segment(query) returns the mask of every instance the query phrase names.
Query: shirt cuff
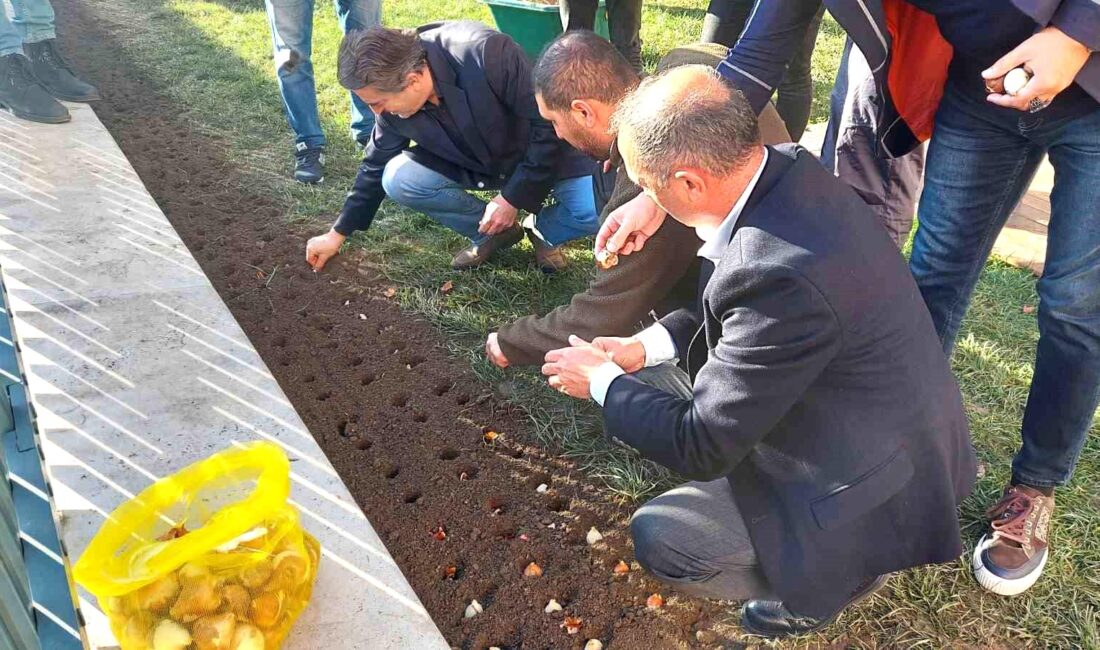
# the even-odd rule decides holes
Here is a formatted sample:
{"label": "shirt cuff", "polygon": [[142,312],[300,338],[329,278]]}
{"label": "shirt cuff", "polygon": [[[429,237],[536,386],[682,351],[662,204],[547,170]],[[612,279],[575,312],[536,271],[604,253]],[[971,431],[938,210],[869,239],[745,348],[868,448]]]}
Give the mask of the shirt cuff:
{"label": "shirt cuff", "polygon": [[603,407],[607,392],[612,382],[621,375],[626,374],[619,366],[611,362],[606,362],[597,367],[590,377],[590,394],[593,400]]}
{"label": "shirt cuff", "polygon": [[656,323],[636,334],[634,338],[641,342],[645,351],[645,367],[652,367],[676,359],[677,353],[675,344],[668,330],[661,323]]}

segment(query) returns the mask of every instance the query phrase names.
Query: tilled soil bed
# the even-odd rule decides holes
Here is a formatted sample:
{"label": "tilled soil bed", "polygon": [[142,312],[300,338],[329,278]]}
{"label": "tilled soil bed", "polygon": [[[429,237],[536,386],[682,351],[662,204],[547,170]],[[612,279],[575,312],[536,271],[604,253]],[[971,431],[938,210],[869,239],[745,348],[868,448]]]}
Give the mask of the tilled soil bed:
{"label": "tilled soil bed", "polygon": [[[94,108],[258,350],[384,541],[449,643],[456,648],[580,648],[592,637],[613,648],[646,649],[741,646],[721,639],[711,628],[730,618],[728,608],[680,596],[647,577],[633,561],[626,524],[631,509],[611,501],[569,463],[534,445],[523,414],[502,402],[461,363],[449,358],[439,333],[428,324],[402,312],[364,260],[347,254],[316,275],[303,262],[306,231],[285,225],[286,205],[256,191],[224,156],[222,143],[195,130],[153,80],[143,79],[117,45],[118,26],[106,24],[80,0],[55,1],[64,47],[79,71],[98,84],[106,98]],[[566,615],[582,619],[581,631],[571,635],[561,626]],[[483,614],[464,620],[463,611],[474,598],[485,607]],[[647,609],[646,598],[659,591],[667,602],[662,609]],[[606,539],[590,547],[584,536],[595,525]],[[524,577],[524,568],[533,561],[543,569],[542,577]],[[543,613],[550,598],[562,604],[563,612]],[[612,571],[621,559],[632,567],[624,576]],[[503,434],[490,444],[484,439],[488,430]],[[311,607],[339,607],[340,603],[314,602]],[[445,540],[431,533],[442,525]]]}

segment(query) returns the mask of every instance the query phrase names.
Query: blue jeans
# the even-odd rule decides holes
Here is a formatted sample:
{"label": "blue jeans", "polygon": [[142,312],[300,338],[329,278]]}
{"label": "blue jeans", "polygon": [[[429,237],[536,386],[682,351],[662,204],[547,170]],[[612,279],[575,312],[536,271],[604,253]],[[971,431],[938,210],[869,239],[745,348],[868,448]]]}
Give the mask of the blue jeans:
{"label": "blue jeans", "polygon": [[[313,68],[311,60],[314,0],[265,0],[274,49],[274,58],[280,91],[289,123],[296,136],[296,144],[304,143],[308,147],[325,146],[326,140],[321,127],[317,104]],[[377,26],[381,21],[381,0],[334,0],[338,21],[343,32]],[[368,106],[351,92],[351,131],[354,138],[361,143],[368,140],[374,124],[374,116]]]}
{"label": "blue jeans", "polygon": [[13,11],[11,17],[6,14],[4,2],[0,1],[0,56],[23,52],[22,43],[32,43],[55,38],[54,19],[54,12],[48,0],[10,0]]}
{"label": "blue jeans", "polygon": [[[475,245],[483,242],[489,238],[477,231],[487,203],[469,193],[466,188],[445,176],[415,162],[405,154],[400,154],[385,166],[382,181],[383,188],[390,199],[401,205],[424,213],[441,224],[469,238]],[[553,246],[575,239],[595,234],[599,227],[591,176],[559,180],[550,191],[556,203],[542,209],[536,217],[535,226],[544,241]]]}
{"label": "blue jeans", "polygon": [[1037,487],[1056,487],[1069,481],[1100,402],[1100,108],[1077,119],[1045,120],[1042,112],[1032,115],[988,105],[978,92],[966,93],[950,83],[936,116],[934,135],[928,153],[924,187],[910,265],[947,353],[951,352],[973,290],[996,237],[1028,187],[1044,155],[1048,154],[1056,174],[1052,195],[1045,270],[1037,285],[1040,302],[1038,313],[1039,338],[1033,378],[1022,425],[1022,446],[1013,463],[1013,480]]}

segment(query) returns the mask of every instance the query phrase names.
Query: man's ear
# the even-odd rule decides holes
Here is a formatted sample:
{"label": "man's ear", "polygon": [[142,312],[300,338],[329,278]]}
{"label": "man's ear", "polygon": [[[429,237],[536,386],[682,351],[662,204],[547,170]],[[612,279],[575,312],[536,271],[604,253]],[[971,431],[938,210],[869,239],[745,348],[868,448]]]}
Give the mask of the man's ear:
{"label": "man's ear", "polygon": [[595,108],[589,101],[581,99],[573,99],[570,104],[570,113],[575,121],[582,126],[590,129],[594,127],[597,119],[597,113]]}
{"label": "man's ear", "polygon": [[706,184],[702,176],[691,170],[679,170],[673,173],[673,182],[677,185],[679,190],[682,194],[684,199],[693,203],[703,200],[706,195]]}
{"label": "man's ear", "polygon": [[419,84],[424,82],[426,78],[426,73],[425,75],[426,68],[421,68],[407,73],[406,80],[406,88],[414,84]]}

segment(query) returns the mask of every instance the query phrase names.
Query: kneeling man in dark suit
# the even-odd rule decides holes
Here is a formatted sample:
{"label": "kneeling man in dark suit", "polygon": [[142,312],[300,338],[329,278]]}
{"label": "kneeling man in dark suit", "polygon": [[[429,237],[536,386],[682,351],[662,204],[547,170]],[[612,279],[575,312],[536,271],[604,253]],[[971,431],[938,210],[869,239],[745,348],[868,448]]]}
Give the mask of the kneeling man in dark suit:
{"label": "kneeling man in dark suit", "polygon": [[[695,307],[674,312],[632,338],[571,339],[572,347],[548,353],[543,371],[558,390],[603,404],[607,434],[693,481],[657,497],[637,510],[631,523],[638,561],[652,573],[686,592],[707,597],[746,600],[741,621],[748,632],[776,637],[815,631],[884,584],[888,573],[920,565],[951,561],[962,553],[956,507],[974,486],[976,466],[961,396],[918,290],[898,250],[865,203],[797,145],[761,147],[755,116],[745,100],[705,66],[683,66],[649,79],[621,103],[615,115],[619,148],[630,177],[673,217],[694,229],[703,241],[703,290]],[[677,357],[690,379],[681,395],[663,392],[640,381],[629,373]]]}

